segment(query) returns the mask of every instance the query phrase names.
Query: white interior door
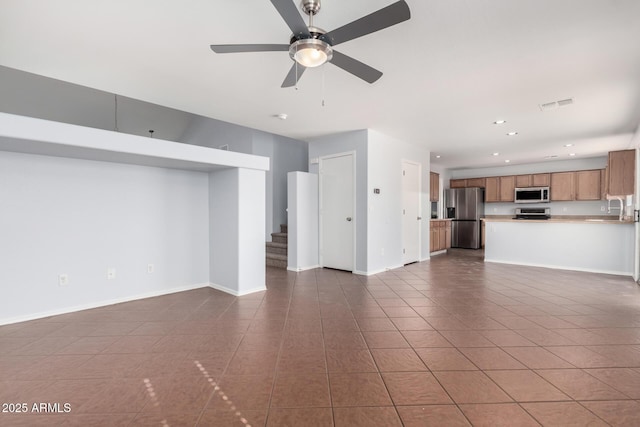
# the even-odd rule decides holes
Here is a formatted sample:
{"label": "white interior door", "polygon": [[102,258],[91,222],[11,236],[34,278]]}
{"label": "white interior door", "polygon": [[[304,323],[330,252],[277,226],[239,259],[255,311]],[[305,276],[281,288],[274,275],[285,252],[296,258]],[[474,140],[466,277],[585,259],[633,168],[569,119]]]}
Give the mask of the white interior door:
{"label": "white interior door", "polygon": [[413,163],[402,161],[402,200],[403,214],[402,218],[403,238],[403,263],[406,264],[419,261],[420,255],[420,223],[421,219],[420,208],[420,165]]}
{"label": "white interior door", "polygon": [[350,271],[354,270],[354,235],[355,229],[354,206],[354,154],[347,154],[334,157],[320,159],[320,204],[321,266]]}

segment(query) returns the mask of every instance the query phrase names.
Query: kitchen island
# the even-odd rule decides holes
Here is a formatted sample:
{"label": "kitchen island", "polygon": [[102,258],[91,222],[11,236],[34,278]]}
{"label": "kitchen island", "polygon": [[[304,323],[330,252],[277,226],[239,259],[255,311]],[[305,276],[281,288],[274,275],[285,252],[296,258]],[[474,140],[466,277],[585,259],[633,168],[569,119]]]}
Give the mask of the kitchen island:
{"label": "kitchen island", "polygon": [[619,221],[617,217],[598,217],[554,216],[547,220],[527,220],[515,219],[511,216],[496,216],[485,218],[485,262],[491,262],[583,271],[632,276],[634,269],[634,224],[631,220]]}

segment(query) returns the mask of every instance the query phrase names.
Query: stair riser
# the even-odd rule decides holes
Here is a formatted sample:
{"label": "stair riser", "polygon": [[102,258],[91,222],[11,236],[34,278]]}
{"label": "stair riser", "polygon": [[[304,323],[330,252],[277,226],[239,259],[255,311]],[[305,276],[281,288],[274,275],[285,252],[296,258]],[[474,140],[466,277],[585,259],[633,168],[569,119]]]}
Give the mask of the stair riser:
{"label": "stair riser", "polygon": [[266,261],[266,265],[272,267],[280,268],[285,269],[287,268],[287,262],[283,260],[276,260],[267,258]]}
{"label": "stair riser", "polygon": [[271,247],[267,246],[266,251],[267,255],[269,253],[283,255],[287,255],[287,248],[285,248]]}
{"label": "stair riser", "polygon": [[287,237],[281,236],[272,236],[272,242],[277,243],[287,243]]}
{"label": "stair riser", "polygon": [[288,233],[288,226],[286,225],[280,225],[280,232],[283,233]]}

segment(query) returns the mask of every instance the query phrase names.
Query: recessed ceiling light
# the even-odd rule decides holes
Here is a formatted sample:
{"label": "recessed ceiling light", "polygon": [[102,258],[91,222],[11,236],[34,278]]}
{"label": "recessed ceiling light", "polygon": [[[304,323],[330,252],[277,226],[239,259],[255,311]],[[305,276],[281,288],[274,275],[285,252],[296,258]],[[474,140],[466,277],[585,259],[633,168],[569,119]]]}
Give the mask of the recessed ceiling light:
{"label": "recessed ceiling light", "polygon": [[550,159],[559,157],[556,155],[548,155],[550,156],[545,156],[545,159]]}
{"label": "recessed ceiling light", "polygon": [[510,160],[506,160],[503,162],[508,163],[510,162]]}
{"label": "recessed ceiling light", "polygon": [[438,159],[442,157],[439,155],[437,155],[436,158],[438,158]]}
{"label": "recessed ceiling light", "polygon": [[496,156],[497,156],[501,153],[498,152],[495,152],[491,155]]}
{"label": "recessed ceiling light", "polygon": [[567,144],[565,144],[564,147],[571,147],[575,144],[569,143]]}
{"label": "recessed ceiling light", "polygon": [[286,120],[288,117],[289,116],[285,113],[279,113],[281,114],[277,114],[276,117],[281,120]]}
{"label": "recessed ceiling light", "polygon": [[504,124],[506,123],[506,120],[497,120],[493,122],[493,123],[497,125]]}
{"label": "recessed ceiling light", "polygon": [[576,153],[570,153],[569,156],[576,156]]}
{"label": "recessed ceiling light", "polygon": [[518,135],[518,132],[513,131],[508,133],[507,132],[507,136],[513,136]]}

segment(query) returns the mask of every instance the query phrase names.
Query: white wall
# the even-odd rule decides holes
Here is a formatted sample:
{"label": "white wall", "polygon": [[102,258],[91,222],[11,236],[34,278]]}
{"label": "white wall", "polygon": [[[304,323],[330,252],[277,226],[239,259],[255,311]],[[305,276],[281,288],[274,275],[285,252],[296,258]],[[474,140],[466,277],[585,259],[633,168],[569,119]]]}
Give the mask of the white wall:
{"label": "white wall", "polygon": [[[368,131],[367,197],[368,214],[367,229],[368,236],[367,245],[367,273],[369,274],[403,266],[402,217],[402,161],[407,160],[421,165],[421,194],[420,207],[423,220],[420,229],[420,256],[422,260],[429,258],[430,173],[430,152],[392,138],[373,130]],[[373,188],[380,188],[380,194],[373,194]]]}
{"label": "white wall", "polygon": [[[309,160],[334,154],[354,151],[356,160],[356,180],[355,184],[356,200],[356,209],[354,221],[356,222],[356,248],[355,271],[367,272],[367,194],[367,165],[368,161],[367,148],[368,133],[365,129],[330,135],[313,139],[309,143]],[[318,164],[309,164],[309,173],[319,174]]]}
{"label": "white wall", "polygon": [[[0,258],[4,274],[2,284],[4,298],[0,298],[0,324],[125,300],[204,285],[209,283],[208,178],[206,173],[4,152],[0,152]],[[58,276],[61,272],[69,275],[69,286],[58,287]],[[116,279],[105,279],[108,266],[116,269]],[[147,274],[148,263],[154,263],[155,273]]]}
{"label": "white wall", "polygon": [[[421,259],[429,259],[429,175],[430,167],[429,152],[372,130],[361,130],[326,136],[312,140],[309,145],[309,159],[350,151],[356,152],[356,273],[370,274],[402,266],[402,236],[401,195],[402,191],[401,172],[401,161],[408,160],[421,164],[421,189],[422,193],[421,206],[424,221],[421,228]],[[311,173],[318,173],[318,164],[311,164],[309,169]],[[380,194],[373,194],[373,188],[381,188]]]}
{"label": "white wall", "polygon": [[288,269],[292,271],[301,271],[319,267],[319,188],[318,175],[301,172],[289,172],[288,177],[288,254]]}
{"label": "white wall", "polygon": [[634,271],[634,255],[635,237],[633,232],[634,224],[574,223],[486,222],[486,232],[485,261],[583,271],[632,276]]}
{"label": "white wall", "polygon": [[270,158],[270,169],[266,174],[266,207],[265,240],[271,242],[271,233],[280,231],[279,224],[286,224],[287,218],[286,212],[287,192],[286,184],[288,171],[308,171],[308,144],[305,142],[213,119],[194,115],[180,142],[214,148],[218,148],[223,145],[228,145],[230,151],[252,154]]}

